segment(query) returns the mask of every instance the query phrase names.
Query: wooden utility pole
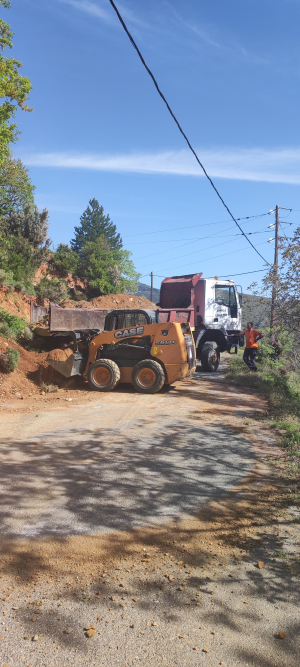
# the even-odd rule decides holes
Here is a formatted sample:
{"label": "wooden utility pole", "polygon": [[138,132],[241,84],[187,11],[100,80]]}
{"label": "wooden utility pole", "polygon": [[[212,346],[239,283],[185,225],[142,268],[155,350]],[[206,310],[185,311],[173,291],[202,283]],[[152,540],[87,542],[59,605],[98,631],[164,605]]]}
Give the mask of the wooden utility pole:
{"label": "wooden utility pole", "polygon": [[276,303],[277,286],[278,266],[278,255],[279,233],[279,207],[280,206],[276,205],[275,212],[275,249],[273,271],[273,283],[271,305],[271,316],[270,320],[271,338],[275,339],[274,338],[275,311]]}
{"label": "wooden utility pole", "polygon": [[151,297],[150,299],[152,303],[153,301],[153,272],[151,272]]}

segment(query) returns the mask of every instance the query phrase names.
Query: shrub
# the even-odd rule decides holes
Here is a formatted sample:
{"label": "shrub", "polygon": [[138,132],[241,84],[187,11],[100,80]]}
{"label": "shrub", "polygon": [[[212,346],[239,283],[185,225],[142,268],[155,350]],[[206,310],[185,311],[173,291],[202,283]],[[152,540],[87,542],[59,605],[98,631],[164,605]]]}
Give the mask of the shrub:
{"label": "shrub", "polygon": [[2,372],[9,373],[13,371],[17,368],[20,356],[20,352],[17,350],[12,348],[8,348],[7,351],[0,355],[0,367],[2,371]]}
{"label": "shrub", "polygon": [[0,334],[6,338],[14,340],[24,336],[25,330],[27,326],[26,320],[22,318],[12,315],[0,307]]}
{"label": "shrub", "polygon": [[12,272],[8,271],[9,270],[0,269],[0,284],[1,286],[5,285],[6,286],[10,286],[14,284],[13,276]]}
{"label": "shrub", "polygon": [[60,243],[52,257],[51,261],[54,268],[59,271],[64,276],[70,273],[72,274],[76,274],[78,267],[78,255],[66,244]]}
{"label": "shrub", "polygon": [[48,299],[54,303],[58,303],[69,296],[69,290],[66,281],[63,279],[59,279],[55,277],[50,278],[46,277],[39,282],[35,289],[37,296],[41,301]]}

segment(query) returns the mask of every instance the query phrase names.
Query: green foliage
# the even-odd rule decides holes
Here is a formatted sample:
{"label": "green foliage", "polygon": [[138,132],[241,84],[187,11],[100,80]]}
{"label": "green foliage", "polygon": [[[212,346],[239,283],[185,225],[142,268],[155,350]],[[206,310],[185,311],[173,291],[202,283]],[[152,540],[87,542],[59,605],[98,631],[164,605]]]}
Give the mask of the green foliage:
{"label": "green foliage", "polygon": [[287,449],[291,466],[300,470],[300,378],[299,349],[295,342],[295,338],[284,330],[273,344],[269,342],[270,338],[266,335],[259,345],[259,350],[257,358],[258,372],[252,373],[243,362],[242,353],[230,358],[230,365],[226,373],[228,379],[243,387],[249,387],[266,396],[269,402],[269,412],[266,416],[270,421],[270,425],[280,433],[283,446]]}
{"label": "green foliage", "polygon": [[3,286],[13,286],[14,284],[13,273],[10,271],[2,269],[0,269],[0,285]]}
{"label": "green foliage", "polygon": [[78,271],[78,275],[88,280],[89,284],[94,290],[98,290],[100,294],[105,294],[129,291],[135,291],[139,276],[135,271],[133,263],[130,259],[130,252],[123,250],[111,250],[106,240],[100,237],[94,242],[90,242],[86,243],[80,254]]}
{"label": "green foliage", "polygon": [[0,355],[0,368],[2,372],[9,373],[13,371],[17,368],[20,356],[20,352],[17,350],[12,348],[8,348],[7,351]]}
{"label": "green foliage", "polygon": [[32,184],[28,175],[28,171],[19,159],[14,159],[11,154],[7,158],[0,163],[0,219],[13,213],[21,213],[25,207],[29,204],[33,207],[34,201],[33,192],[35,188]]}
{"label": "green foliage", "polygon": [[277,272],[273,266],[262,280],[262,288],[258,289],[256,283],[251,286],[255,295],[271,296],[274,287],[276,297],[275,312],[275,331],[280,332],[284,331],[293,332],[296,341],[300,343],[300,236],[300,226],[295,231],[292,239],[284,238],[280,238],[280,244],[281,258]]}
{"label": "green foliage", "polygon": [[[16,124],[10,121],[14,117],[18,107],[25,111],[32,111],[25,103],[32,88],[28,77],[22,77],[19,71],[23,64],[13,58],[8,58],[1,54],[0,57],[0,98],[4,101],[0,106],[0,165],[10,154],[9,144],[15,141],[19,132],[18,132]],[[6,47],[12,49],[12,32],[9,25],[0,18],[0,48],[3,53]],[[6,0],[0,0],[0,5],[8,8],[11,4]]]}
{"label": "green foliage", "polygon": [[34,248],[27,239],[20,237],[5,238],[0,236],[0,264],[3,274],[2,280],[3,284],[13,285],[31,294],[35,294],[32,282],[33,277],[37,269],[44,259],[44,251],[40,248]]}
{"label": "green foliage", "polygon": [[27,323],[25,319],[10,314],[4,309],[0,307],[0,334],[4,337],[12,340],[16,340],[24,336],[25,330],[27,327]]}
{"label": "green foliage", "polygon": [[60,243],[57,248],[51,259],[51,263],[54,269],[58,270],[62,275],[66,276],[70,273],[76,276],[78,269],[79,256],[66,244]]}
{"label": "green foliage", "polygon": [[69,296],[68,286],[64,279],[59,279],[55,276],[50,277],[50,275],[43,278],[40,282],[35,288],[36,294],[39,300],[42,301],[45,299],[49,299],[51,302],[58,303]]}
{"label": "green foliage", "polygon": [[3,236],[10,237],[21,237],[29,242],[34,249],[43,246],[45,259],[46,258],[48,249],[51,243],[51,239],[47,238],[49,214],[47,209],[44,209],[41,213],[36,206],[27,203],[21,211],[15,211],[1,220],[0,227]]}
{"label": "green foliage", "polygon": [[110,219],[108,214],[105,217],[103,207],[99,205],[99,203],[95,198],[89,201],[89,205],[83,214],[80,219],[80,227],[75,227],[75,237],[71,242],[71,246],[75,253],[81,254],[86,244],[96,242],[100,237],[106,241],[109,248],[113,251],[122,249],[122,240],[120,236],[116,231],[116,227]]}

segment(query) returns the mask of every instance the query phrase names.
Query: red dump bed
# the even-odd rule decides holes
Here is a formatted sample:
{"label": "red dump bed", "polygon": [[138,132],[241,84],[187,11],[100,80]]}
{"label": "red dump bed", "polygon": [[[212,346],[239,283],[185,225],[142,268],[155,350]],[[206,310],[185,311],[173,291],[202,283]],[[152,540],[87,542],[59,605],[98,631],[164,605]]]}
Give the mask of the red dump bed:
{"label": "red dump bed", "polygon": [[196,308],[196,300],[198,304],[196,296],[199,289],[200,283],[199,283],[202,273],[170,277],[164,280],[161,285],[160,296],[160,321],[188,322],[193,328],[196,324],[196,320],[195,311],[199,312],[199,306]]}

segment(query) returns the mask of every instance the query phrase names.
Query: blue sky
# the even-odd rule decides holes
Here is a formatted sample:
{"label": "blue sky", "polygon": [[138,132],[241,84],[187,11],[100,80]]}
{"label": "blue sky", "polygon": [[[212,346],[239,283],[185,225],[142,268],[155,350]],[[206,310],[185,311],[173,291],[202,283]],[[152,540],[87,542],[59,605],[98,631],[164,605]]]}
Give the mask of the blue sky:
{"label": "blue sky", "polygon": [[[50,214],[50,234],[54,244],[71,241],[74,227],[92,197],[98,199],[121,233],[125,247],[133,253],[133,259],[145,282],[149,282],[148,274],[153,270],[157,287],[165,276],[203,271],[204,276],[229,275],[262,269],[264,263],[241,236],[196,163],[119,23],[108,0],[12,0],[12,9],[0,11],[15,32],[13,55],[24,63],[23,72],[30,77],[33,85],[30,101],[34,113],[18,113],[17,122],[23,134],[13,150],[29,168],[39,208],[48,207]],[[300,220],[299,61],[300,4],[298,0],[254,0],[250,2],[215,0],[116,0],[117,5],[180,123],[234,215],[238,218],[265,214],[277,204],[294,209],[292,213],[281,212],[284,230],[289,236]],[[274,220],[274,214],[240,221],[265,260],[272,261],[275,246],[267,240],[274,235],[268,227]],[[262,272],[235,278],[245,291],[254,279],[259,281]]]}

